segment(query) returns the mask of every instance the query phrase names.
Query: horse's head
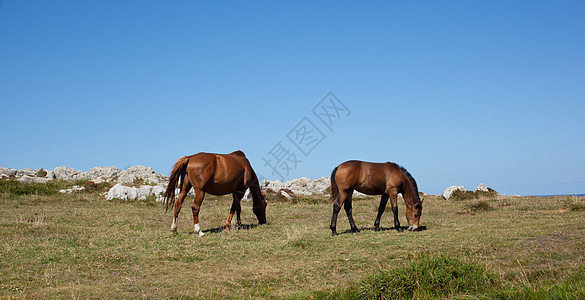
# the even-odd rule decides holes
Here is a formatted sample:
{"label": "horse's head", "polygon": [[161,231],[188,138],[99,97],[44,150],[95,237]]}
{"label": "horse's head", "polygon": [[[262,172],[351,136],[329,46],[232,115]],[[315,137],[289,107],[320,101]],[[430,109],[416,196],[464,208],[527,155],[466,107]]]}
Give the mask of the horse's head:
{"label": "horse's head", "polygon": [[406,213],[406,217],[408,221],[409,225],[408,230],[410,231],[414,231],[418,229],[419,227],[419,223],[422,212],[422,200],[419,200],[417,203],[411,206],[407,206]]}
{"label": "horse's head", "polygon": [[260,199],[261,199],[260,203],[255,203],[253,209],[253,211],[257,218],[259,223],[259,225],[261,225],[266,223],[266,212],[265,214],[267,203],[265,199],[265,193],[261,193]]}

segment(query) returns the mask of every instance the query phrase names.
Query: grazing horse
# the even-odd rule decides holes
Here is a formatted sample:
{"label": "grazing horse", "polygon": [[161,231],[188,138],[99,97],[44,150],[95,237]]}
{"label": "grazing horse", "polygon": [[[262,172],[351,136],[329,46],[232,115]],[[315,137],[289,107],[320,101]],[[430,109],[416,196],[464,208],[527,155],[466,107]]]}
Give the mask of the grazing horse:
{"label": "grazing horse", "polygon": [[[241,226],[240,214],[241,210],[240,202],[249,187],[253,200],[253,211],[261,225],[266,223],[265,209],[267,204],[261,192],[258,179],[243,151],[236,151],[229,154],[199,153],[180,158],[174,165],[164,197],[164,201],[167,210],[174,207],[174,216],[171,228],[174,233],[177,229],[177,218],[183,202],[192,186],[196,194],[192,208],[195,231],[200,237],[204,235],[200,228],[198,215],[205,193],[217,195],[233,194],[233,202],[225,226],[226,230],[229,229],[234,212],[237,216],[237,226]],[[180,178],[180,192],[178,198],[174,202],[175,192]]]}
{"label": "grazing horse", "polygon": [[419,226],[419,222],[422,210],[422,201],[419,197],[418,190],[416,182],[410,173],[403,167],[391,162],[381,163],[375,163],[352,160],[343,163],[334,169],[331,175],[331,196],[330,200],[334,202],[333,207],[333,212],[330,229],[333,235],[337,235],[336,228],[337,217],[342,205],[346,211],[352,232],[359,232],[352,217],[352,194],[354,190],[370,195],[382,195],[378,211],[377,217],[374,224],[374,230],[379,231],[380,219],[385,209],[388,199],[390,199],[394,218],[394,227],[400,232],[404,231],[400,226],[398,218],[397,196],[398,192],[402,194],[406,204],[406,217],[409,223],[408,231],[415,231]]}

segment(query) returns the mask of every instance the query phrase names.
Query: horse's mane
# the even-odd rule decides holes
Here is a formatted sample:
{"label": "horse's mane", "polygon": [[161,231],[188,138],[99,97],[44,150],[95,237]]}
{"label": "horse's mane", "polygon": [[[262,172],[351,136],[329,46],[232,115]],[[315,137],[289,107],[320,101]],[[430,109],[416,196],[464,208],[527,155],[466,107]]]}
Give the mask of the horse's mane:
{"label": "horse's mane", "polygon": [[416,181],[412,175],[407,171],[407,169],[402,166],[392,162],[388,162],[398,167],[409,180],[414,190],[415,195],[415,199],[419,199],[418,194],[419,194],[417,185]]}
{"label": "horse's mane", "polygon": [[418,194],[418,189],[416,181],[413,177],[404,167],[400,166],[399,165],[400,170],[405,174],[410,181],[416,194]]}

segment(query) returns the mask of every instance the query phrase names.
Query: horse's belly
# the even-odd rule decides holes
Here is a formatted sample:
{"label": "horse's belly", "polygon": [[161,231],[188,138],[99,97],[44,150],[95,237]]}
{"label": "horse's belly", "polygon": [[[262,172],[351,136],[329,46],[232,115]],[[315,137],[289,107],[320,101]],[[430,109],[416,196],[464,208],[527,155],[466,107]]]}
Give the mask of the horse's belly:
{"label": "horse's belly", "polygon": [[384,193],[385,191],[381,189],[373,188],[369,187],[357,186],[355,188],[357,191],[367,195],[379,195]]}
{"label": "horse's belly", "polygon": [[230,194],[234,192],[235,188],[233,183],[229,183],[221,184],[213,183],[205,186],[203,190],[205,192],[214,195],[223,195]]}

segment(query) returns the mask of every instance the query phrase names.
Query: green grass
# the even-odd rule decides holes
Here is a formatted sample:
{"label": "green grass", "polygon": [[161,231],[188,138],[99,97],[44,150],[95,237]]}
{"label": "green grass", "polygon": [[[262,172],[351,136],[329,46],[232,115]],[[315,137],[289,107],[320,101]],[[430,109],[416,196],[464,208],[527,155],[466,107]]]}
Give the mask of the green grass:
{"label": "green grass", "polygon": [[467,262],[442,255],[437,256],[429,255],[419,255],[406,265],[398,268],[382,271],[378,274],[367,278],[359,285],[357,293],[358,298],[369,299],[400,299],[425,298],[439,298],[452,297],[458,295],[474,295],[499,287],[498,277],[494,274],[487,271],[485,267],[475,262]]}
{"label": "green grass", "polygon": [[53,195],[57,194],[59,190],[72,186],[70,182],[54,180],[46,183],[22,183],[18,181],[14,180],[0,180],[0,194],[8,194],[8,196],[33,195],[45,195],[43,196]]}
{"label": "green grass", "polygon": [[[495,197],[483,200],[493,209],[474,214],[460,214],[461,210],[477,203],[478,199],[453,201],[431,196],[425,197],[421,231],[399,233],[393,229],[392,214],[389,208],[383,217],[380,232],[372,231],[379,198],[354,199],[353,215],[361,233],[352,234],[343,210],[338,221],[339,236],[332,237],[329,228],[332,207],[325,196],[297,197],[292,201],[270,201],[267,209],[268,225],[258,226],[250,203],[242,202],[243,229],[224,232],[223,228],[231,203],[230,197],[205,196],[200,215],[200,222],[206,236],[199,239],[193,232],[191,211],[192,197],[187,198],[180,215],[177,234],[170,233],[171,213],[165,213],[161,204],[150,201],[105,201],[99,190],[60,195],[56,190],[69,187],[72,183],[56,182],[47,187],[0,181],[0,298],[89,298],[210,299],[221,298],[308,299],[312,298],[331,299],[384,298],[398,288],[403,298],[459,298],[492,299],[583,298],[585,259],[585,211],[569,209],[566,197]],[[407,225],[404,215],[404,202],[399,202],[400,224]],[[583,203],[583,198],[572,198],[571,203]]]}
{"label": "green grass", "polygon": [[472,202],[465,205],[464,207],[459,213],[463,214],[465,213],[474,214],[480,212],[490,211],[495,209],[487,202],[482,200]]}

